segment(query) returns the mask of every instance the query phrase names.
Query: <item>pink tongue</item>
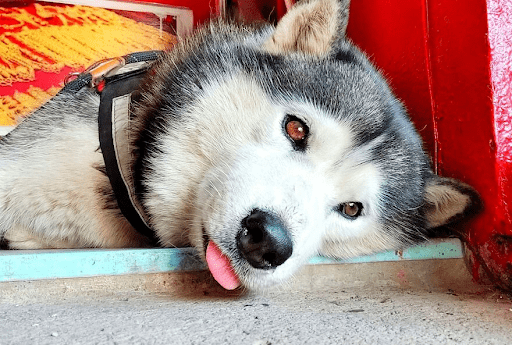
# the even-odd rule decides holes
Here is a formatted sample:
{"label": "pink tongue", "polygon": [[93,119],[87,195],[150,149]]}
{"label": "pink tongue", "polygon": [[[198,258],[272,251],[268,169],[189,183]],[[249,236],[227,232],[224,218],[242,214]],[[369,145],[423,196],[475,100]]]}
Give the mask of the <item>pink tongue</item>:
{"label": "pink tongue", "polygon": [[240,282],[233,269],[229,260],[220,250],[216,244],[212,240],[208,244],[206,252],[206,260],[210,271],[217,282],[223,287],[228,290],[232,290],[240,286]]}

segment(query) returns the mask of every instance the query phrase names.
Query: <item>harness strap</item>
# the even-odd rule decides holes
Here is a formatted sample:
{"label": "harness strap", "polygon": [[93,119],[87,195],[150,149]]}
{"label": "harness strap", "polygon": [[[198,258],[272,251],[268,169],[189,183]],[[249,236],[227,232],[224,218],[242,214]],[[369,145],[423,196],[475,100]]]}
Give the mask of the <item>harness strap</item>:
{"label": "harness strap", "polygon": [[[122,75],[134,69],[138,69],[140,67],[128,66],[138,63],[150,63],[158,59],[158,58],[162,53],[162,51],[145,51],[141,52],[136,52],[124,56],[111,59],[107,59],[99,61],[89,67],[83,73],[71,73],[65,80],[65,86],[58,93],[75,93],[82,89],[84,86],[96,87],[100,81],[113,77],[117,75]],[[77,77],[71,80],[75,75]]]}
{"label": "harness strap", "polygon": [[139,86],[150,66],[161,55],[160,51],[137,52],[118,58],[101,61],[92,66],[73,80],[67,83],[59,93],[75,93],[84,87],[96,87],[101,81],[105,81],[104,87],[100,92],[100,101],[98,121],[100,147],[104,160],[106,172],[114,192],[119,207],[123,215],[137,231],[148,238],[152,245],[158,245],[158,240],[154,231],[149,227],[147,217],[144,210],[135,194],[133,176],[131,169],[133,160],[131,142],[129,137],[130,115],[132,100],[132,94]]}

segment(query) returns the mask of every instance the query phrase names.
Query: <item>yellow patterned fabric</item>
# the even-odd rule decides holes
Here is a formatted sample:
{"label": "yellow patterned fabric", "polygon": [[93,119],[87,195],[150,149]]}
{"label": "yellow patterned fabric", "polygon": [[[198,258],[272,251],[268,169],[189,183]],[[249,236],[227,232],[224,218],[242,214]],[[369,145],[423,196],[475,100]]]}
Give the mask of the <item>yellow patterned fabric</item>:
{"label": "yellow patterned fabric", "polygon": [[[34,80],[36,70],[58,73],[65,65],[77,69],[86,67],[96,61],[106,58],[124,55],[136,51],[159,49],[167,49],[176,42],[175,36],[127,18],[105,9],[82,6],[57,6],[43,5],[34,3],[35,13],[24,8],[0,8],[0,86],[9,86],[17,82],[29,82]],[[31,88],[25,93],[6,96],[0,96],[0,125],[13,125],[17,117],[25,115],[36,108],[57,92],[57,88],[46,90]]]}
{"label": "yellow patterned fabric", "polygon": [[37,108],[53,96],[59,91],[60,87],[52,87],[46,91],[40,88],[30,86],[26,93],[22,93],[15,91],[13,96],[0,96],[0,126],[12,126],[16,124],[16,119],[25,116]]}

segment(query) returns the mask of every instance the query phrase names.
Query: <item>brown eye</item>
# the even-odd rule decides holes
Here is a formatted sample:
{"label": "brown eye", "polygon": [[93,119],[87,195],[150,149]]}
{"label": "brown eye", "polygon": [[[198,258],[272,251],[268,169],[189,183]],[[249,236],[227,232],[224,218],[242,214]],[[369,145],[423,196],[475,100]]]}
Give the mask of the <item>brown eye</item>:
{"label": "brown eye", "polygon": [[299,141],[304,140],[306,136],[306,132],[304,124],[296,120],[295,120],[288,122],[286,126],[286,130],[291,139],[295,141]]}
{"label": "brown eye", "polygon": [[361,203],[357,202],[347,202],[340,205],[339,208],[340,211],[345,217],[353,219],[361,215],[362,209],[363,209],[363,205]]}
{"label": "brown eye", "polygon": [[289,114],[285,119],[284,128],[287,135],[292,141],[295,149],[303,150],[305,147],[307,137],[309,133],[309,129],[307,125],[303,121],[296,117]]}

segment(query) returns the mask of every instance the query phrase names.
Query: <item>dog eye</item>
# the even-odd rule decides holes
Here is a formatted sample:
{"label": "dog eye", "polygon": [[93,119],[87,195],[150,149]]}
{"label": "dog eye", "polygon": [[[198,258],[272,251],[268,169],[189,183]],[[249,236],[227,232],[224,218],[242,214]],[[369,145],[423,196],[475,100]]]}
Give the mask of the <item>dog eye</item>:
{"label": "dog eye", "polygon": [[284,123],[284,129],[287,135],[291,140],[293,144],[295,149],[304,149],[306,145],[306,141],[309,133],[309,129],[307,125],[300,119],[296,117],[291,115],[286,115]]}
{"label": "dog eye", "polygon": [[361,215],[363,208],[363,207],[362,203],[358,202],[347,202],[339,205],[338,210],[341,214],[347,218],[352,219],[354,219]]}

